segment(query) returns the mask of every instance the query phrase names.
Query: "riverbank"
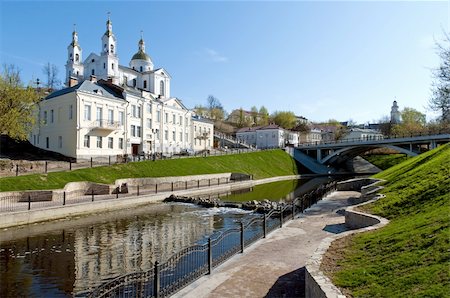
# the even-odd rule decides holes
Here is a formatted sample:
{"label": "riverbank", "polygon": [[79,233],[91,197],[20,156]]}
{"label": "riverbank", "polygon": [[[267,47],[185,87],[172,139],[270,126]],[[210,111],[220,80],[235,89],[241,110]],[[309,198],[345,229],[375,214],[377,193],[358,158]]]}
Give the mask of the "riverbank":
{"label": "riverbank", "polygon": [[[288,175],[255,180],[249,180],[245,181],[213,186],[208,186],[192,189],[173,191],[168,191],[155,194],[137,196],[118,199],[101,200],[92,202],[85,202],[74,205],[55,206],[44,209],[30,210],[15,212],[2,213],[0,217],[0,228],[4,229],[11,227],[27,225],[47,221],[63,219],[69,219],[73,217],[86,215],[99,212],[105,212],[124,209],[123,208],[137,207],[157,202],[161,202],[172,194],[179,196],[195,196],[199,195],[223,192],[227,192],[243,188],[248,188],[257,185],[271,182],[304,178],[299,175]],[[2,235],[8,231],[3,230]]]}

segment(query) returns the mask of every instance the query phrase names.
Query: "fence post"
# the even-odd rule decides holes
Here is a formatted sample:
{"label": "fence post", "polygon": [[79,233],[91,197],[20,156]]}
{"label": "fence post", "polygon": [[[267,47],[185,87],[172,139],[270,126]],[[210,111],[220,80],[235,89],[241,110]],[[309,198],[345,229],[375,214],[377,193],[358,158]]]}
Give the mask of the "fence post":
{"label": "fence post", "polygon": [[185,181],[185,189],[187,189],[188,183],[189,182]]}
{"label": "fence post", "polygon": [[140,188],[139,190],[139,185],[137,185],[137,196],[139,196],[139,192]]}
{"label": "fence post", "polygon": [[69,164],[69,169],[71,172],[72,168],[72,162],[70,159]]}
{"label": "fence post", "polygon": [[91,190],[92,202],[94,202],[94,189]]}
{"label": "fence post", "polygon": [[263,238],[266,238],[266,215],[264,212],[263,223]]}
{"label": "fence post", "polygon": [[31,208],[31,195],[28,195],[28,210],[32,209]]}
{"label": "fence post", "polygon": [[92,169],[93,165],[93,159],[91,156],[90,161],[90,166]]}
{"label": "fence post", "polygon": [[108,159],[108,164],[111,165],[111,157],[109,154]]}
{"label": "fence post", "polygon": [[284,227],[283,226],[283,207],[280,207],[280,228]]}
{"label": "fence post", "polygon": [[159,193],[158,192],[157,182],[155,185],[155,193]]}
{"label": "fence post", "polygon": [[18,176],[19,171],[19,167],[17,163],[16,165],[16,176]]}
{"label": "fence post", "polygon": [[218,185],[220,185],[220,178],[216,179],[218,180]]}
{"label": "fence post", "polygon": [[208,186],[211,186],[211,179],[208,179]]}
{"label": "fence post", "polygon": [[200,186],[200,180],[196,181],[198,182],[198,189]]}
{"label": "fence post", "polygon": [[63,205],[67,204],[66,203],[66,193],[64,190],[63,195]]}
{"label": "fence post", "polygon": [[211,238],[208,238],[208,274],[211,275],[212,273],[212,249]]}
{"label": "fence post", "polygon": [[244,225],[242,221],[240,222],[241,228],[241,238],[240,236],[241,240],[240,238],[241,244],[241,253],[245,252],[244,251]]}
{"label": "fence post", "polygon": [[45,161],[45,173],[47,173],[48,167],[48,163],[49,162]]}
{"label": "fence post", "polygon": [[174,182],[171,182],[171,191],[174,191]]}
{"label": "fence post", "polygon": [[159,263],[157,260],[154,265],[154,296],[157,298],[161,297],[160,296],[160,280]]}
{"label": "fence post", "polygon": [[116,199],[118,199],[119,195],[119,187],[117,187],[116,190]]}

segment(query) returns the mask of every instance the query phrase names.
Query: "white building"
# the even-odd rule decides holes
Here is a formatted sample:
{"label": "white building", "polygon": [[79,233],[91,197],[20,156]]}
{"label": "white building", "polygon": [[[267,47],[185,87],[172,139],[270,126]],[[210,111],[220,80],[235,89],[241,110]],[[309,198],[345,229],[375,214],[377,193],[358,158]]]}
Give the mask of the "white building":
{"label": "white building", "polygon": [[272,148],[279,148],[284,146],[289,145],[297,146],[299,142],[299,137],[298,133],[286,130],[282,128],[277,125],[272,124],[267,126],[255,127],[247,127],[240,129],[236,132],[236,138],[241,141],[254,146],[261,149]]}
{"label": "white building", "polygon": [[214,123],[207,119],[196,116],[192,116],[192,123],[191,128],[192,128],[193,148],[194,151],[198,151],[211,149],[213,147],[214,133]]}
{"label": "white building", "polygon": [[[142,38],[138,41],[138,52],[133,55],[128,67],[120,65],[117,53],[117,41],[112,31],[112,22],[108,19],[105,33],[102,37],[102,50],[100,55],[92,53],[82,62],[82,50],[78,40],[78,33],[73,31],[72,40],[68,47],[68,58],[66,66],[66,88],[52,93],[39,103],[36,111],[37,123],[30,136],[30,142],[35,146],[76,158],[83,158],[87,157],[160,152],[165,153],[176,153],[186,149],[193,149],[196,136],[193,132],[192,112],[186,108],[180,100],[170,95],[170,75],[162,68],[154,69],[153,60],[145,53],[145,44]],[[213,135],[213,125],[209,127],[211,140]],[[208,147],[212,146],[212,141],[206,140]]]}
{"label": "white building", "polygon": [[383,139],[383,135],[380,131],[369,129],[351,128],[348,132],[342,139],[343,140],[379,140]]}

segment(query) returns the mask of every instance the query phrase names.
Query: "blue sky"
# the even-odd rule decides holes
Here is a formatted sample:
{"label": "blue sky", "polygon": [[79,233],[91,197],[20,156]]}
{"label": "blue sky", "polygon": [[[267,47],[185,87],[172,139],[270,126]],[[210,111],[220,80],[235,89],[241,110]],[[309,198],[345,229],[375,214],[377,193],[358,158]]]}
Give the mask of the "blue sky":
{"label": "blue sky", "polygon": [[342,121],[351,119],[360,123],[375,121],[388,114],[393,100],[397,98],[400,108],[412,107],[432,117],[432,113],[426,109],[427,101],[431,94],[431,69],[439,65],[434,42],[442,39],[443,31],[450,31],[450,1],[434,2],[370,2],[362,1],[340,2],[255,2],[180,1],[176,2],[132,1],[48,1],[0,1],[0,63],[16,64],[21,70],[23,79],[27,82],[38,77],[43,79],[42,65],[49,62],[58,66],[62,80],[74,22],[77,29],[84,59],[92,52],[99,52],[108,12],[110,12],[114,32],[118,40],[117,51],[122,65],[128,65],[130,58],[137,50],[137,42],[143,29],[147,53],[151,56],[156,67],[163,67],[172,75],[172,95],[181,99],[190,109],[197,104],[205,104],[207,96],[211,94],[218,98],[229,113],[233,109],[266,106],[270,112],[277,110],[288,110],[316,121],[322,121],[332,118]]}

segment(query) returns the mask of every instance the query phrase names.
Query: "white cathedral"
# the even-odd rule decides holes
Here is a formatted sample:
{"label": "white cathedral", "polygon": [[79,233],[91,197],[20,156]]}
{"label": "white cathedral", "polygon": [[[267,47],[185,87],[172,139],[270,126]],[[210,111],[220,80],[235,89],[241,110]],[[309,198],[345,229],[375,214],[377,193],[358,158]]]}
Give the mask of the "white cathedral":
{"label": "white cathedral", "polygon": [[127,154],[134,155],[157,152],[166,153],[175,153],[188,149],[198,150],[209,149],[213,146],[213,123],[207,120],[197,118],[179,99],[170,95],[170,76],[164,68],[155,68],[152,60],[145,50],[145,43],[142,36],[138,43],[138,51],[132,57],[128,67],[119,64],[117,52],[117,40],[112,30],[112,21],[108,18],[106,25],[106,31],[101,38],[102,44],[100,56],[92,52],[83,62],[82,49],[78,41],[78,34],[75,30],[72,34],[72,41],[68,47],[68,59],[66,65],[66,88],[53,92],[40,102],[36,111],[37,120],[29,139],[32,144],[38,147],[76,158],[84,158]]}

